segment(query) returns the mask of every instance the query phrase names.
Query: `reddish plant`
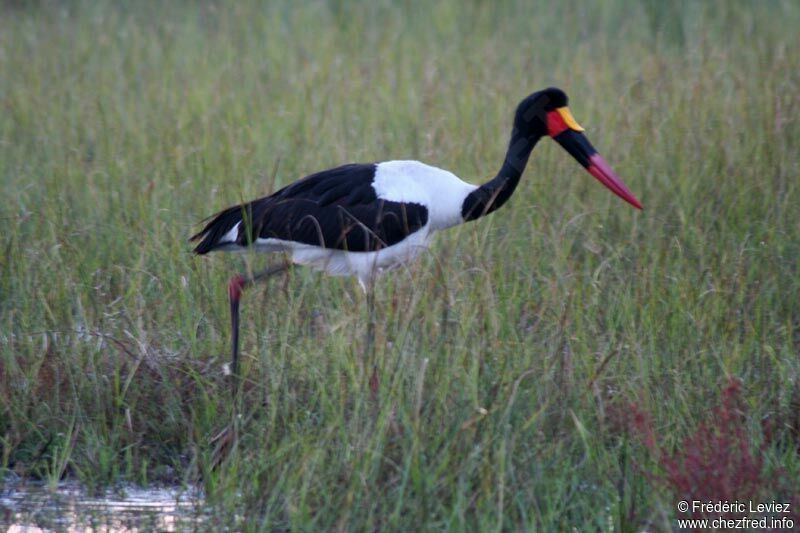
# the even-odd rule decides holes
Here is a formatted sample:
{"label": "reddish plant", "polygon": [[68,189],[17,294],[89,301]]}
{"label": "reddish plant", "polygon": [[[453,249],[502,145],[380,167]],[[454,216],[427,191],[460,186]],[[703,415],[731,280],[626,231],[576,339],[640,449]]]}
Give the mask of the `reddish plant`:
{"label": "reddish plant", "polygon": [[[747,414],[741,399],[741,384],[732,378],[723,389],[719,403],[711,410],[709,416],[684,438],[679,447],[671,453],[663,450],[655,433],[651,415],[634,404],[613,410],[610,417],[612,424],[642,444],[656,460],[659,468],[657,473],[645,473],[649,478],[670,490],[678,501],[723,502],[772,501],[788,495],[781,476],[769,477],[765,471],[762,446],[754,450],[746,433]],[[749,514],[734,507],[705,512],[702,507],[696,510],[690,507],[686,515],[695,518],[736,518]],[[799,502],[796,494],[789,497],[792,503]],[[791,505],[792,516],[796,516],[796,505]]]}
{"label": "reddish plant", "polygon": [[[763,474],[764,465],[760,448],[755,454],[751,448],[745,429],[746,417],[741,405],[739,382],[731,379],[722,392],[721,401],[711,414],[711,418],[700,423],[696,430],[685,438],[680,448],[670,455],[665,453],[660,459],[664,479],[680,499],[691,501],[735,501],[758,500],[758,495],[764,493],[768,483]],[[735,512],[717,513],[713,515],[731,519],[740,514]],[[695,513],[701,517],[706,513],[702,513]]]}

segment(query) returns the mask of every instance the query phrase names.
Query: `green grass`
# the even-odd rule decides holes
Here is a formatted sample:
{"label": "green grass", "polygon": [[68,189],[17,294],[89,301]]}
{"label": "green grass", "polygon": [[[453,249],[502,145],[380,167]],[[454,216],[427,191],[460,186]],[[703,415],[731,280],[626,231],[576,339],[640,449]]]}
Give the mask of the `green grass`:
{"label": "green grass", "polygon": [[[90,484],[202,482],[222,524],[235,519],[254,529],[445,529],[528,530],[672,528],[676,497],[645,473],[655,460],[644,447],[609,423],[609,412],[631,402],[652,415],[665,449],[675,449],[712,408],[729,377],[742,380],[752,447],[763,446],[767,472],[793,481],[779,499],[800,491],[797,408],[800,403],[800,99],[799,3],[790,1],[560,3],[391,2],[139,3],[123,8],[104,2],[10,2],[0,9],[0,468],[53,481],[69,475]],[[366,319],[365,301],[356,283],[296,268],[289,279],[247,292],[243,304],[243,365],[246,382],[240,442],[222,468],[211,470],[211,437],[228,422],[232,406],[221,367],[230,357],[226,277],[269,260],[255,255],[195,258],[186,240],[200,219],[232,203],[262,195],[307,173],[346,162],[414,158],[451,170],[468,181],[480,182],[499,169],[515,104],[532,91],[556,84],[571,94],[571,109],[588,136],[646,206],[640,214],[607,192],[553,142],[539,145],[510,205],[488,218],[443,233],[418,263],[383,277],[377,294],[383,385],[379,407],[371,406],[360,365]],[[775,422],[775,437],[765,442],[761,420]]]}

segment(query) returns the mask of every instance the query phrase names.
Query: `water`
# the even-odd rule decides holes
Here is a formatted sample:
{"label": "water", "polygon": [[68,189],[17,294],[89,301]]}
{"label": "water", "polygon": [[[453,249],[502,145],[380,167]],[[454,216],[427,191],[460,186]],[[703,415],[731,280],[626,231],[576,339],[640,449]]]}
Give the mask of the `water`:
{"label": "water", "polygon": [[202,495],[199,490],[174,487],[147,489],[132,487],[91,493],[75,483],[62,483],[53,489],[42,483],[10,483],[0,486],[0,530],[12,532],[63,531],[180,531],[202,529],[204,514]]}

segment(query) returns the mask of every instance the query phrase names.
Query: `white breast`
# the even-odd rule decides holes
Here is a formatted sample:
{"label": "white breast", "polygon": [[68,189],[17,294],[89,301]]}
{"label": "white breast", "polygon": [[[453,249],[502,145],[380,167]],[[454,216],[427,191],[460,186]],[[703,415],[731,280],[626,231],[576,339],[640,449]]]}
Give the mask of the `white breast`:
{"label": "white breast", "polygon": [[290,253],[291,259],[294,263],[308,266],[335,276],[357,276],[362,287],[366,287],[371,279],[381,272],[412,261],[428,246],[430,237],[429,226],[425,226],[400,242],[377,251],[369,252],[352,252],[343,250],[324,248],[317,246],[271,238],[260,238],[256,240],[256,247],[259,251],[270,252],[282,251]]}
{"label": "white breast", "polygon": [[429,225],[432,230],[441,230],[462,223],[461,210],[465,197],[477,188],[477,186],[464,182],[451,172],[416,161],[399,160],[377,163],[373,186],[379,198],[391,201],[418,203],[427,207],[429,216]]}

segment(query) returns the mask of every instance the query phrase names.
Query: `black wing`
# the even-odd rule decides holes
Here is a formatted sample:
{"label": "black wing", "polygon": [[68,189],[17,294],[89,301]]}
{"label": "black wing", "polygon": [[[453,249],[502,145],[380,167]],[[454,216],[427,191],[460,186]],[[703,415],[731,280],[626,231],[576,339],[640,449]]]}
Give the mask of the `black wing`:
{"label": "black wing", "polygon": [[[192,240],[200,240],[194,250],[199,255],[232,244],[247,246],[259,238],[273,238],[329,248],[357,252],[378,250],[397,243],[424,226],[429,218],[426,207],[420,204],[395,202],[377,198],[373,185],[376,164],[349,164],[310,175],[266,197],[244,204],[231,207],[217,214]],[[235,242],[221,240],[235,225],[241,221]]]}

